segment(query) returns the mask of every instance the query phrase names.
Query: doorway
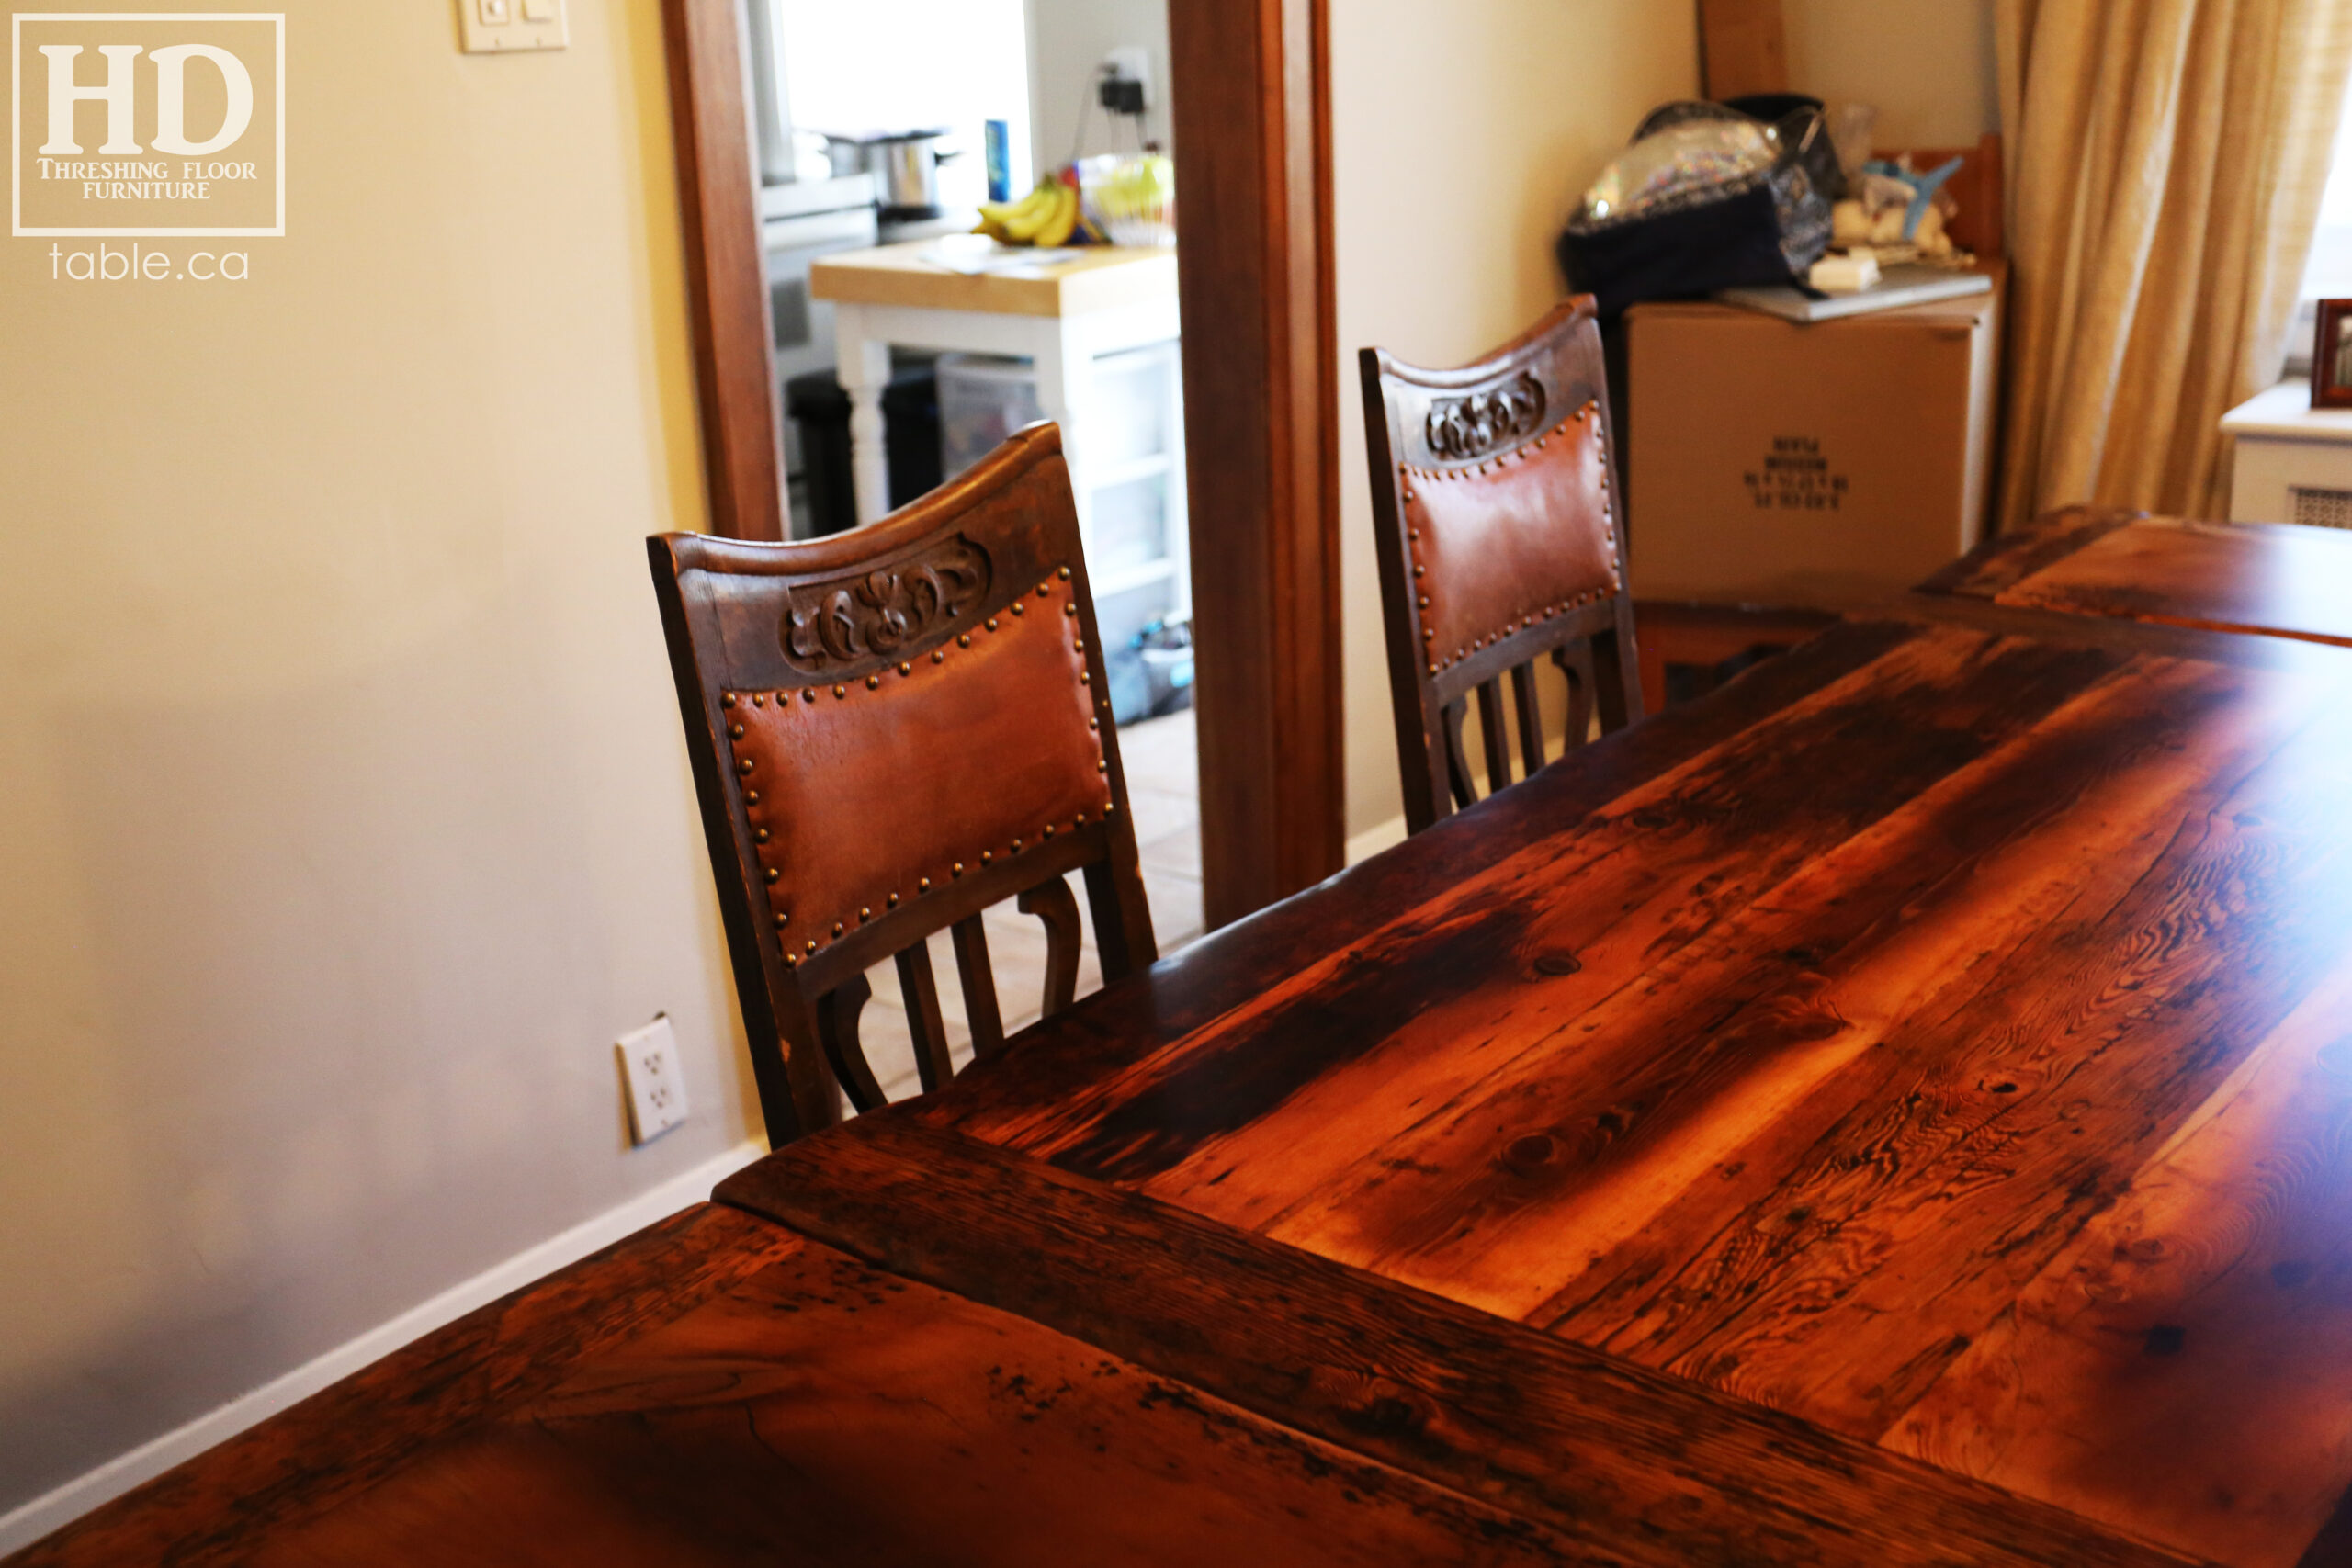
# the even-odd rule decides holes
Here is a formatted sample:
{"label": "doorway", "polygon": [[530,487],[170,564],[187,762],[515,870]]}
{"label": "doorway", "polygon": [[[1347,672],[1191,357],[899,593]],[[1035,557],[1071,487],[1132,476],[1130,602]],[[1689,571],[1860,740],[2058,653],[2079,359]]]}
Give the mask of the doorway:
{"label": "doorway", "polygon": [[[1198,838],[1204,925],[1211,930],[1336,871],[1343,859],[1336,477],[1337,351],[1332,339],[1326,25],[1322,0],[1186,0],[1168,16],[1168,128],[1177,148],[1184,241],[1177,247],[1193,610],[1198,628]],[[747,45],[737,0],[663,0],[713,529],[746,539],[785,537],[786,490],[770,295],[761,231]]]}

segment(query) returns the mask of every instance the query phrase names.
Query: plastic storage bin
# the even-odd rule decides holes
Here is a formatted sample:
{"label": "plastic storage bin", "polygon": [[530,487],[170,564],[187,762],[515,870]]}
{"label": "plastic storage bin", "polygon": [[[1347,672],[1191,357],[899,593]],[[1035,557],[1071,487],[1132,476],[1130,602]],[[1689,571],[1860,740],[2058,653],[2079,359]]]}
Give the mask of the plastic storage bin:
{"label": "plastic storage bin", "polygon": [[[1043,417],[1033,362],[1025,358],[950,352],[936,361],[943,469],[949,479],[959,474],[1015,432]],[[1086,461],[1101,471],[1170,454],[1174,448],[1169,382],[1173,344],[1154,346],[1101,357],[1094,362]]]}
{"label": "plastic storage bin", "polygon": [[1028,359],[960,353],[942,354],[936,365],[940,421],[941,467],[947,479],[959,475],[1015,432],[1043,417],[1033,364]]}
{"label": "plastic storage bin", "polygon": [[[1174,692],[1190,688],[1178,668],[1189,669],[1190,651],[1160,647],[1170,625],[1182,622],[1188,602],[1182,570],[1181,446],[1174,345],[1168,343],[1096,358],[1087,379],[1084,441],[1074,470],[1100,635],[1109,661],[1114,716],[1121,723],[1166,708]],[[1041,413],[1033,363],[1027,359],[959,353],[941,355],[936,364],[943,470],[952,479]]]}

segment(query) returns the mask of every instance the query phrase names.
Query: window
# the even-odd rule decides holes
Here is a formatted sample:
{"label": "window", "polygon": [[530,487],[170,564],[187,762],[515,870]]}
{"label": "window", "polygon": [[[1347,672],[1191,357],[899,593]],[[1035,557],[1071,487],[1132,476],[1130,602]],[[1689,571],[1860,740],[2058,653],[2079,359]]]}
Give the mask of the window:
{"label": "window", "polygon": [[941,169],[942,200],[967,207],[985,194],[982,124],[991,118],[1008,121],[1015,186],[1025,189],[1029,136],[1028,67],[1023,0],[774,0],[777,51],[793,127],[803,132],[946,128],[957,157]]}
{"label": "window", "polygon": [[2330,171],[2323,195],[2312,245],[2300,290],[2300,307],[2289,341],[2286,371],[2290,378],[2308,375],[2317,299],[2352,297],[2352,84],[2347,85],[2346,101],[2331,153]]}

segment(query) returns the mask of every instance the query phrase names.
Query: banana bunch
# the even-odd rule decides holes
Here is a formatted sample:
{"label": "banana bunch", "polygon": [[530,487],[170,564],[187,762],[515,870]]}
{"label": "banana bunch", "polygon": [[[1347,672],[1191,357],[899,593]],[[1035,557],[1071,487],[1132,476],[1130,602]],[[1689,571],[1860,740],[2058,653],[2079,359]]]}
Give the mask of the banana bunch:
{"label": "banana bunch", "polygon": [[976,231],[1009,244],[1056,247],[1069,243],[1083,221],[1079,189],[1058,174],[1044,175],[1031,193],[1016,204],[982,203],[978,209],[982,219]]}

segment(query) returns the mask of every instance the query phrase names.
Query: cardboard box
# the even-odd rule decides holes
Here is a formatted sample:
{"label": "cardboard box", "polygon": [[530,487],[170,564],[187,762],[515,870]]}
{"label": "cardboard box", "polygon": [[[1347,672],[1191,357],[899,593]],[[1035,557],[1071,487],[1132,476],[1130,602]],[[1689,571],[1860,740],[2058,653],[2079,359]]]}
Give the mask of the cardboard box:
{"label": "cardboard box", "polygon": [[1981,541],[1994,498],[1992,465],[2002,278],[1996,265],[1994,292],[1807,325],[1717,303],[1647,303],[1629,310],[1628,524],[1631,581],[1636,597],[1845,607],[1902,592]]}

